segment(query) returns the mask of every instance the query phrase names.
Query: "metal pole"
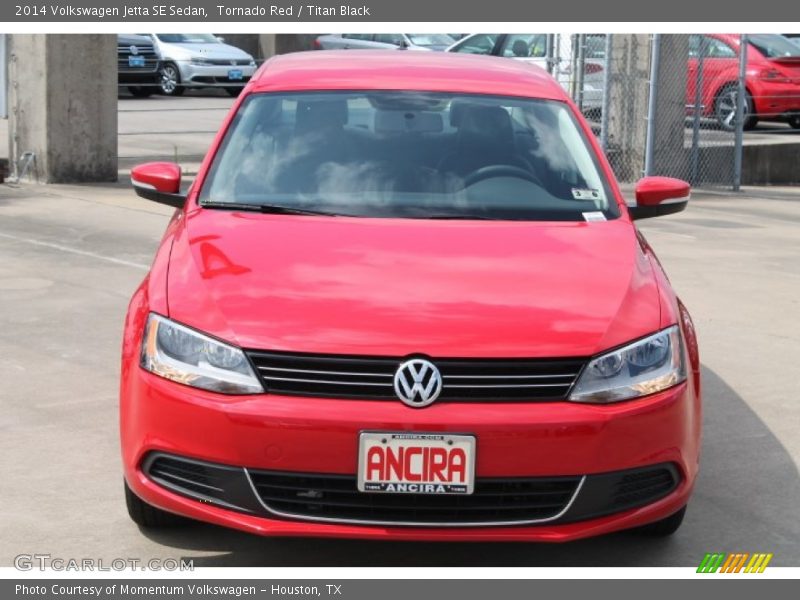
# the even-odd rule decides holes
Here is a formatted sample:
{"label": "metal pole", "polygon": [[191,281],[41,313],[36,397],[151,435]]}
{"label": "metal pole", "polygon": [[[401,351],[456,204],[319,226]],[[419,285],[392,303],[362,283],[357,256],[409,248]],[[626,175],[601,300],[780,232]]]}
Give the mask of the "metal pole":
{"label": "metal pole", "polygon": [[610,93],[612,82],[611,78],[613,34],[606,34],[604,54],[605,66],[603,81],[603,93],[601,101],[601,120],[600,143],[604,151],[608,152],[608,135],[609,117]]}
{"label": "metal pole", "polygon": [[583,111],[584,86],[585,66],[585,62],[586,38],[585,34],[578,34],[578,50],[576,74],[576,103],[580,111]]}
{"label": "metal pole", "polygon": [[7,83],[8,81],[7,75],[6,44],[6,34],[0,34],[0,118],[5,119],[8,117],[7,99],[8,93]]}
{"label": "metal pole", "polygon": [[547,70],[550,75],[553,75],[554,71],[555,38],[555,34],[546,34],[546,62]]}
{"label": "metal pole", "polygon": [[747,63],[748,39],[747,34],[742,34],[740,40],[739,67],[737,96],[735,142],[734,147],[734,170],[733,191],[739,191],[741,186],[743,143],[743,134],[745,115],[746,84],[745,86]]}
{"label": "metal pole", "polygon": [[645,149],[645,155],[644,176],[651,176],[654,171],[654,155],[656,112],[656,104],[658,92],[658,76],[660,65],[660,50],[661,34],[654,34],[651,49],[651,62],[648,105],[646,142]]}
{"label": "metal pole", "polygon": [[578,45],[578,34],[572,34],[570,38],[570,96],[574,101],[577,97],[577,89],[576,85],[577,81],[577,67]]}
{"label": "metal pole", "polygon": [[691,153],[691,164],[690,181],[693,185],[697,182],[699,173],[699,137],[700,123],[703,111],[702,100],[703,70],[704,72],[704,56],[707,46],[706,37],[701,35],[698,52],[697,67],[693,113],[693,123]]}

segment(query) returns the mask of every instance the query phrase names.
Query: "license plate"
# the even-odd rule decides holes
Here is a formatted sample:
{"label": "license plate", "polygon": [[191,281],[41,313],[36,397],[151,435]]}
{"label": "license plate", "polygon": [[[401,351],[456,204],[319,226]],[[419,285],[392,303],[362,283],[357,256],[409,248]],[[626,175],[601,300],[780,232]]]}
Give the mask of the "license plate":
{"label": "license plate", "polygon": [[145,56],[128,56],[128,67],[145,67]]}
{"label": "license plate", "polygon": [[229,70],[228,73],[228,78],[231,80],[242,80],[243,78],[243,74],[242,70]]}
{"label": "license plate", "polygon": [[451,494],[472,494],[474,489],[475,437],[470,435],[362,432],[359,439],[359,459],[357,483],[359,491],[374,493]]}

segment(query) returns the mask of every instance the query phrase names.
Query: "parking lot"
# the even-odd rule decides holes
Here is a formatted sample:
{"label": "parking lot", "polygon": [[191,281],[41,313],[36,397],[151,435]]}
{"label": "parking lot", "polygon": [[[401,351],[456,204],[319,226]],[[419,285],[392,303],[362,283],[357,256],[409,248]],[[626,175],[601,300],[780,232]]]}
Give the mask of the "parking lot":
{"label": "parking lot", "polygon": [[[135,197],[123,181],[118,185],[0,185],[0,377],[3,383],[0,423],[0,463],[5,479],[0,527],[3,541],[0,565],[12,565],[15,553],[46,553],[63,558],[192,557],[196,566],[552,566],[696,566],[706,552],[773,552],[775,566],[800,566],[800,477],[800,411],[797,361],[800,357],[800,251],[796,236],[800,215],[800,189],[749,189],[741,194],[698,194],[685,213],[641,224],[693,316],[699,333],[704,371],[705,427],[701,477],[682,528],[673,538],[659,541],[623,533],[564,545],[403,543],[261,538],[201,524],[168,532],[140,532],[125,513],[117,432],[118,361],[123,317],[129,296],[144,276],[171,210]],[[179,98],[121,99],[119,119],[121,170],[143,160],[178,158],[192,173],[232,99],[207,93]],[[749,135],[791,138],[786,127],[769,126]]]}

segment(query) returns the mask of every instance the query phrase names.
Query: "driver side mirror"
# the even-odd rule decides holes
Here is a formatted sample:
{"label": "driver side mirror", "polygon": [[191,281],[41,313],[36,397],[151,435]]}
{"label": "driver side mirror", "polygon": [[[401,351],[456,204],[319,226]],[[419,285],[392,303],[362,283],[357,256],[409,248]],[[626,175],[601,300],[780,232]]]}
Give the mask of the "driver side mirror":
{"label": "driver side mirror", "polygon": [[636,204],[628,207],[628,212],[633,220],[673,214],[685,210],[690,197],[690,184],[682,180],[668,177],[650,176],[639,180],[635,187]]}
{"label": "driver side mirror", "polygon": [[169,162],[152,162],[139,165],[131,169],[131,181],[137,194],[141,197],[176,208],[183,208],[187,196],[180,193],[182,170],[178,164]]}

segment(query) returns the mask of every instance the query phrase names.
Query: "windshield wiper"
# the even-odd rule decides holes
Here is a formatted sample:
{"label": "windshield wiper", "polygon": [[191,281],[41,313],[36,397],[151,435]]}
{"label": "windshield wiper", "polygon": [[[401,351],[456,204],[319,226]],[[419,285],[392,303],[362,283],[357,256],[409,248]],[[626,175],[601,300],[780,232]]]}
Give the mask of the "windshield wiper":
{"label": "windshield wiper", "polygon": [[266,214],[307,215],[314,216],[340,216],[339,214],[330,212],[279,205],[267,204],[233,203],[226,202],[213,202],[209,203],[201,203],[201,207],[215,209],[226,209],[259,212]]}

